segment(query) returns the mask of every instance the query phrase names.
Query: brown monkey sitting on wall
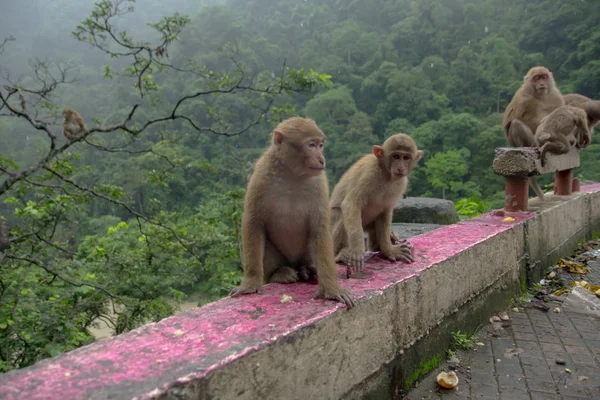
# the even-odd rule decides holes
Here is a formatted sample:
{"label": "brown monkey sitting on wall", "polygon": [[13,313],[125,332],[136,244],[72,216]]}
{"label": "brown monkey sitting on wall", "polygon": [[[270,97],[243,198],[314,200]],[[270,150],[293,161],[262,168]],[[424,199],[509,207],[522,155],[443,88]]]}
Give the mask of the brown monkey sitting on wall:
{"label": "brown monkey sitting on wall", "polygon": [[589,131],[592,131],[595,126],[600,122],[600,101],[591,99],[583,95],[579,94],[568,94],[563,96],[566,105],[569,105],[583,109],[587,113]]}
{"label": "brown monkey sitting on wall", "polygon": [[412,138],[405,134],[397,134],[388,138],[382,146],[373,146],[373,153],[364,156],[345,172],[333,192],[330,202],[332,213],[332,231],[336,261],[347,264],[350,270],[361,270],[364,264],[364,228],[368,234],[368,246],[371,251],[380,250],[383,255],[392,260],[414,261],[411,255],[412,246],[406,241],[396,245],[392,243],[391,227],[393,210],[398,200],[402,198],[407,186],[409,173],[423,155]]}
{"label": "brown monkey sitting on wall", "polygon": [[535,136],[536,142],[541,152],[541,164],[545,165],[547,152],[555,154],[564,154],[569,152],[572,146],[581,147],[585,147],[590,141],[590,134],[587,116],[584,110],[580,108],[571,106],[561,106],[547,116],[543,118],[537,129]]}
{"label": "brown monkey sitting on wall", "polygon": [[[536,147],[535,133],[542,119],[557,108],[564,105],[565,101],[560,91],[556,86],[552,73],[546,67],[538,66],[530,69],[524,78],[523,84],[517,91],[508,105],[504,113],[503,126],[508,144],[514,147]],[[539,199],[544,200],[543,192],[534,178],[530,176],[530,183]]]}
{"label": "brown monkey sitting on wall", "polygon": [[292,283],[299,280],[299,272],[306,274],[309,269],[316,269],[319,287],[316,296],[345,303],[349,308],[354,305],[353,296],[339,285],[337,268],[334,261],[333,244],[330,230],[329,191],[323,152],[326,137],[312,119],[294,117],[280,123],[274,130],[272,143],[256,163],[248,184],[242,219],[242,232],[244,275],[241,285],[230,292],[231,297],[257,292],[264,282]]}

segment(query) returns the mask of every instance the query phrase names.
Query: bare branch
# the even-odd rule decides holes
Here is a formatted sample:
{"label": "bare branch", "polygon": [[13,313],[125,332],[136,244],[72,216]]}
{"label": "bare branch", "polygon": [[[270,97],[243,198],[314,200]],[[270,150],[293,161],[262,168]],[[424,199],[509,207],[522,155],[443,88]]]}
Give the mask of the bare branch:
{"label": "bare branch", "polygon": [[46,265],[40,261],[36,259],[28,257],[22,257],[11,254],[7,254],[6,257],[10,259],[27,262],[33,265],[35,265],[44,270],[51,275],[71,285],[78,287],[82,287],[87,286],[93,288],[106,294],[112,298],[115,298],[123,301],[119,296],[115,295],[103,287],[88,283],[83,283],[77,282],[63,276]]}
{"label": "bare branch", "polygon": [[98,144],[91,142],[84,138],[83,140],[89,145],[99,150],[108,152],[113,153],[125,153],[133,155],[150,153],[155,155],[160,158],[164,159],[172,168],[176,167],[174,163],[167,157],[163,155],[158,153],[152,148],[140,150],[130,150],[123,148],[108,148]]}
{"label": "bare branch", "polygon": [[12,36],[10,36],[5,38],[4,38],[0,44],[0,55],[2,54],[5,48],[5,46],[9,41],[13,41],[16,39]]}

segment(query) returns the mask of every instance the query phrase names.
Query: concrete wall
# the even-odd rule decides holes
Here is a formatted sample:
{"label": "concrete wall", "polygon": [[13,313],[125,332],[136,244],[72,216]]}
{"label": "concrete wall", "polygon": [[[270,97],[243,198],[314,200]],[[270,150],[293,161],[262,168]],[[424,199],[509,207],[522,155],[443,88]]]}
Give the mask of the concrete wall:
{"label": "concrete wall", "polygon": [[[600,225],[600,188],[600,184],[581,187],[583,191],[563,200],[553,197],[545,204],[531,206],[532,212],[516,214],[514,222],[502,222],[506,215],[499,211],[413,237],[418,261],[409,265],[374,258],[361,276],[340,282],[358,297],[358,305],[350,311],[338,303],[312,298],[316,288],[315,284],[267,285],[261,294],[222,300],[36,364],[32,367],[0,375],[0,399],[73,399],[77,398],[116,399],[274,399],[398,398],[405,386],[442,355],[451,330],[466,329],[486,320],[490,312],[500,309],[517,291],[525,276],[535,280],[544,266],[573,249],[576,243]],[[292,297],[292,301],[280,302],[284,294]],[[340,277],[344,277],[344,269],[339,267]]]}

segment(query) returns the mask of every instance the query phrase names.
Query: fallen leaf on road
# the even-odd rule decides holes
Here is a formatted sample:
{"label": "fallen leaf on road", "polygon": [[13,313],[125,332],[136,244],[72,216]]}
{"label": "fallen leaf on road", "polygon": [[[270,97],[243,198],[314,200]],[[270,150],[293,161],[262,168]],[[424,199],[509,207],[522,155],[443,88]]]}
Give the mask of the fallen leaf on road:
{"label": "fallen leaf on road", "polygon": [[555,297],[556,296],[562,296],[564,294],[569,293],[569,289],[561,289],[554,292]]}
{"label": "fallen leaf on road", "polygon": [[587,381],[588,379],[588,377],[586,376],[577,376],[578,381]]}
{"label": "fallen leaf on road", "polygon": [[585,266],[585,264],[577,262],[564,260],[565,259],[559,259],[558,266],[563,269],[569,272],[570,273],[583,274],[587,274],[588,270]]}

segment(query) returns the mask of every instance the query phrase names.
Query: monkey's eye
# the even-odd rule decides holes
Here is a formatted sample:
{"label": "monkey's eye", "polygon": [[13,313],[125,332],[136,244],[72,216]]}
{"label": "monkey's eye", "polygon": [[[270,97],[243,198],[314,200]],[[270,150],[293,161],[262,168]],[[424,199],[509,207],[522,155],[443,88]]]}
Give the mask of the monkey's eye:
{"label": "monkey's eye", "polygon": [[319,146],[319,148],[322,148],[320,149],[324,148],[324,143],[320,143]]}
{"label": "monkey's eye", "polygon": [[309,148],[315,148],[317,146],[315,142],[310,142],[308,145]]}
{"label": "monkey's eye", "polygon": [[400,159],[400,155],[396,154],[393,154],[392,157],[395,161],[396,160]]}
{"label": "monkey's eye", "polygon": [[406,161],[410,160],[410,156],[406,155],[402,158]]}

